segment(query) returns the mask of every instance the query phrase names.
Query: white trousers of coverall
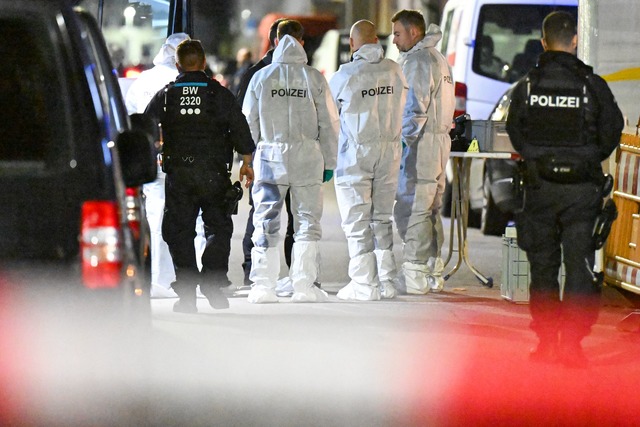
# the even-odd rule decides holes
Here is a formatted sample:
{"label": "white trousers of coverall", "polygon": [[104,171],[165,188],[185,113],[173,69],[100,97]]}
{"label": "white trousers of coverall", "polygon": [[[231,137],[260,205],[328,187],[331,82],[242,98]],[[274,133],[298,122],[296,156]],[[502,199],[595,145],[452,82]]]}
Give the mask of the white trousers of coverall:
{"label": "white trousers of coverall", "polygon": [[427,130],[422,139],[403,149],[396,202],[394,209],[394,217],[399,234],[403,242],[403,267],[405,272],[413,270],[430,275],[441,276],[444,266],[440,257],[444,238],[444,230],[439,212],[445,185],[445,168],[450,152],[451,141],[447,129],[441,129],[439,133],[434,133]]}
{"label": "white trousers of coverall", "polygon": [[[163,239],[161,230],[164,213],[165,195],[165,182],[166,174],[158,167],[157,180],[143,185],[143,192],[145,196],[145,208],[147,221],[150,229],[151,271],[151,297],[177,297],[170,284],[175,280],[175,272],[172,259],[167,244]],[[194,241],[197,257],[198,267],[201,268],[201,258],[206,242],[204,238],[204,225],[200,214],[196,223],[197,236]]]}
{"label": "white trousers of coverall", "polygon": [[398,174],[400,163],[400,145],[398,141],[379,141],[362,144],[346,140],[339,149],[335,180],[336,197],[342,220],[342,226],[347,239],[350,259],[348,271],[349,276],[355,284],[367,286],[377,286],[381,283],[394,281],[396,277],[396,265],[393,253],[393,232],[391,219],[398,182]]}
{"label": "white trousers of coverall", "polygon": [[255,228],[253,236],[252,267],[250,278],[254,285],[269,288],[275,290],[280,270],[280,256],[279,245],[281,221],[286,191],[290,191],[291,207],[294,223],[294,240],[291,265],[289,274],[295,292],[302,292],[313,287],[318,275],[318,242],[321,237],[321,227],[320,223],[323,209],[322,180],[324,161],[317,141],[308,141],[292,143],[284,143],[259,141],[254,158],[254,169],[255,179],[252,191],[255,211],[253,219]]}

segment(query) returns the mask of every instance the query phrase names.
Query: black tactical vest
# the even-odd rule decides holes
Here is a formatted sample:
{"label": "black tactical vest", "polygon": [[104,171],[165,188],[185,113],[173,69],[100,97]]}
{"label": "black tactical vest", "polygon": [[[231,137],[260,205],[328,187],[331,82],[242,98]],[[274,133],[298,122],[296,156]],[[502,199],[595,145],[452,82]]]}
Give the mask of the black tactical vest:
{"label": "black tactical vest", "polygon": [[215,160],[224,163],[228,163],[232,147],[226,139],[229,129],[228,112],[217,95],[218,83],[213,80],[209,82],[173,82],[165,88],[165,107],[161,119],[164,143],[163,153],[167,155],[176,157],[189,156],[202,161],[206,159]]}
{"label": "black tactical vest", "polygon": [[556,147],[561,148],[582,147],[592,143],[597,150],[596,144],[595,120],[594,113],[595,101],[589,89],[588,75],[583,70],[571,68],[558,64],[550,71],[548,67],[541,69],[537,66],[530,71],[526,79],[527,95],[525,110],[526,123],[525,132],[527,143],[536,146],[551,148]]}

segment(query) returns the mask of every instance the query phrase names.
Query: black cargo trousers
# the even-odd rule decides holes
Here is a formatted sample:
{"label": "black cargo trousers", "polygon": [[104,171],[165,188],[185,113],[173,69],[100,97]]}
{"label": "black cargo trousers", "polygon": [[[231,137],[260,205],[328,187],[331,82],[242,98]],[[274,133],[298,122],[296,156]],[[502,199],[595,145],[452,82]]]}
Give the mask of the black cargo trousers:
{"label": "black cargo trousers", "polygon": [[[592,233],[596,218],[602,207],[602,187],[592,182],[573,184],[561,184],[540,179],[536,188],[527,187],[524,210],[517,215],[516,221],[518,246],[526,252],[530,267],[530,310],[532,318],[531,328],[541,338],[555,337],[559,333],[569,339],[580,339],[589,334],[591,327],[597,319],[600,302],[600,287],[594,283],[592,270],[595,258],[595,248]],[[563,258],[566,273],[563,297],[560,301],[559,271]]]}
{"label": "black cargo trousers", "polygon": [[[165,204],[162,228],[163,238],[168,245],[175,269],[176,281],[172,286],[179,296],[182,289],[194,289],[199,283],[204,294],[212,286],[224,287],[230,284],[227,276],[233,225],[228,202],[225,198],[225,193],[232,186],[227,173],[218,171],[196,161],[188,166],[173,163],[165,181]],[[206,244],[202,259],[202,272],[198,272],[194,243],[196,222],[200,209],[202,214]]]}

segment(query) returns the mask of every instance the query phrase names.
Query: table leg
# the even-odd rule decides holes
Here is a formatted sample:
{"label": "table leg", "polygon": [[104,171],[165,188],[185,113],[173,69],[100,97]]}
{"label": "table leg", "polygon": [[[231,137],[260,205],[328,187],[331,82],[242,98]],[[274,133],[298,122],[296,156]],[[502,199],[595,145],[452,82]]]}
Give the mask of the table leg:
{"label": "table leg", "polygon": [[[461,158],[452,158],[452,169],[453,173],[452,186],[451,209],[450,224],[449,252],[444,264],[445,268],[449,263],[455,251],[458,255],[456,263],[452,269],[444,278],[446,280],[459,269],[462,262],[460,251],[462,247],[462,242],[460,230],[460,219],[463,214],[462,210],[460,180]],[[454,235],[458,238],[454,241]],[[456,232],[456,227],[458,228],[457,233]]]}
{"label": "table leg", "polygon": [[[463,262],[480,281],[484,286],[493,287],[493,279],[486,277],[475,268],[470,262],[468,252],[467,232],[468,220],[469,181],[471,161],[471,158],[463,158],[455,157],[453,162],[452,206],[450,236],[450,249],[445,266],[449,261],[454,251],[458,253],[458,259],[455,266],[443,277],[446,281],[458,270]],[[457,231],[457,251],[454,247],[454,240],[453,238],[454,230]]]}

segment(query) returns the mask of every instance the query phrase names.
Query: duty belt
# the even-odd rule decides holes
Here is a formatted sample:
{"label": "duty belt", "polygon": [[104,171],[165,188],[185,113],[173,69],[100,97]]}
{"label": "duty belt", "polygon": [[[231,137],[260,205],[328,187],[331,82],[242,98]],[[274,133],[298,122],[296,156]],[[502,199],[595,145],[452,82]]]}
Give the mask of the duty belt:
{"label": "duty belt", "polygon": [[196,156],[189,154],[182,154],[178,155],[172,154],[168,155],[163,153],[162,164],[164,172],[169,173],[175,168],[181,168],[204,167],[207,169],[216,170],[221,174],[229,175],[229,172],[227,164],[215,157],[207,156]]}
{"label": "duty belt", "polygon": [[165,155],[164,158],[165,161],[172,162],[176,165],[184,164],[186,166],[193,164],[205,163],[210,162],[215,160],[211,157],[190,155],[184,154],[186,155]]}

